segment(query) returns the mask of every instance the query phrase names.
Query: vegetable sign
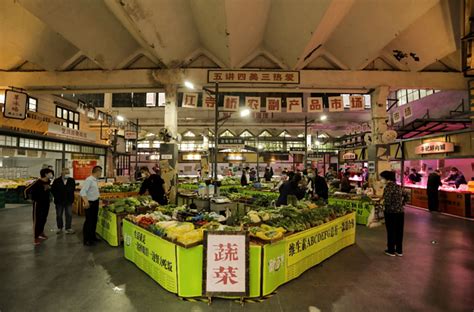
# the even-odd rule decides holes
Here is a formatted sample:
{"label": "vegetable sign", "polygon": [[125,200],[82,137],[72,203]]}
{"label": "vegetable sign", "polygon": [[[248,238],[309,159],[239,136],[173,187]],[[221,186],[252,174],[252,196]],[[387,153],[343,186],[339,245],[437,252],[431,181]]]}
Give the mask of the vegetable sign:
{"label": "vegetable sign", "polygon": [[204,243],[204,283],[203,295],[207,296],[218,295],[248,296],[249,291],[248,282],[249,278],[248,265],[248,258],[249,242],[248,235],[244,232],[229,232],[225,233],[219,232],[205,232]]}

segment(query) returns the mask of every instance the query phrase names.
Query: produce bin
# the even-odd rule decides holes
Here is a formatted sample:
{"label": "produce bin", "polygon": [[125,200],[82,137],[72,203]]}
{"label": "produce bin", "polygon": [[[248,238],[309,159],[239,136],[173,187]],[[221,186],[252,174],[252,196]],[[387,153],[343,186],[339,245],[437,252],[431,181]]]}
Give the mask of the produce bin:
{"label": "produce bin", "polygon": [[[287,236],[278,242],[264,245],[251,243],[249,250],[249,298],[255,298],[268,295],[275,291],[279,286],[296,278],[309,269],[327,259],[342,249],[355,243],[355,228],[356,213],[351,213],[319,226]],[[134,263],[165,289],[182,297],[202,297],[203,277],[203,244],[186,249],[160,237],[126,219],[123,222],[124,250],[125,258]]]}

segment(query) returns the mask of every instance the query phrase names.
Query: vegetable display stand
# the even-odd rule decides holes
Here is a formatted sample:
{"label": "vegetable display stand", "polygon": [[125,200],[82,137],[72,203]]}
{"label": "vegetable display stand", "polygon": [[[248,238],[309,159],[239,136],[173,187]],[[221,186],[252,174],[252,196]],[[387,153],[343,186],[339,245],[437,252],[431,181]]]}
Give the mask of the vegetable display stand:
{"label": "vegetable display stand", "polygon": [[340,205],[346,207],[350,207],[356,210],[356,223],[362,225],[367,225],[369,216],[371,212],[375,207],[373,203],[364,201],[334,198],[329,197],[328,202],[331,205]]}
{"label": "vegetable display stand", "polygon": [[112,246],[119,246],[123,240],[122,235],[122,221],[126,214],[117,214],[112,212],[105,209],[101,206],[99,208],[98,219],[96,229],[96,233],[106,241]]}
{"label": "vegetable display stand", "polygon": [[115,193],[101,193],[100,196],[101,199],[112,199],[123,198],[134,197],[138,196],[138,192],[117,192]]}
{"label": "vegetable display stand", "polygon": [[[270,244],[250,244],[249,253],[249,298],[256,298],[268,295],[275,291],[281,285],[301,275],[305,271],[327,259],[342,249],[355,243],[355,226],[356,214],[352,212],[322,225],[284,237],[281,241]],[[189,248],[184,248],[164,239],[125,219],[123,223],[124,249],[125,258],[134,263],[165,289],[182,297],[201,297],[203,292],[203,257],[204,253],[202,244]]]}

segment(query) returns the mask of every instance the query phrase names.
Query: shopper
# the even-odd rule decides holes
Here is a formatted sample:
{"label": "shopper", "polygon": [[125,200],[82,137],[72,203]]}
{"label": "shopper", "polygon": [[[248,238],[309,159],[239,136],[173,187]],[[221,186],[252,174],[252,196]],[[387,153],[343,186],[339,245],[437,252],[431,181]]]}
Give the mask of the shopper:
{"label": "shopper", "polygon": [[249,173],[249,178],[250,182],[256,182],[257,178],[256,170],[253,168],[252,168]]}
{"label": "shopper", "polygon": [[464,176],[456,167],[452,167],[449,176],[443,180],[443,182],[447,182],[448,184],[455,185],[456,189],[457,188],[462,184],[467,184],[467,182]]}
{"label": "shopper", "polygon": [[102,173],[102,167],[96,165],[92,170],[91,176],[86,179],[82,188],[80,192],[85,210],[85,220],[83,228],[83,242],[85,246],[93,246],[96,242],[100,241],[96,236],[96,228],[98,216],[99,201],[100,193],[99,194],[98,179]]}
{"label": "shopper", "polygon": [[343,175],[341,179],[340,186],[340,191],[343,192],[348,193],[351,191],[352,187],[350,183],[350,182],[349,178],[350,174],[347,170]]}
{"label": "shopper", "polygon": [[384,206],[384,213],[387,236],[387,248],[384,253],[389,256],[403,256],[403,240],[404,218],[404,204],[406,199],[402,188],[396,184],[396,174],[392,171],[383,171],[380,175],[382,183],[385,185],[383,196]]}
{"label": "shopper", "polygon": [[316,200],[322,200],[326,202],[327,202],[328,198],[328,186],[326,181],[323,177],[319,175],[317,169],[315,169],[315,175],[311,179],[312,186],[313,190],[313,199]]}
{"label": "shopper", "polygon": [[335,179],[336,172],[335,174],[333,167],[329,167],[328,170],[325,175],[325,179],[329,182],[330,182]]}
{"label": "shopper", "polygon": [[33,217],[34,239],[34,246],[41,244],[41,240],[46,240],[48,237],[44,234],[44,229],[49,211],[50,201],[50,191],[51,187],[50,184],[53,177],[53,171],[47,168],[43,168],[40,172],[40,178],[33,183],[25,192],[31,192],[31,197],[33,201]]}
{"label": "shopper", "polygon": [[362,170],[362,175],[361,173],[362,179],[363,182],[368,182],[369,178],[369,172],[367,167],[363,167]]}
{"label": "shopper", "polygon": [[268,167],[266,168],[265,169],[264,178],[266,182],[271,182],[272,176],[270,169]]}
{"label": "shopper", "polygon": [[62,169],[61,176],[54,180],[51,189],[51,193],[53,194],[56,211],[57,230],[57,234],[61,234],[63,231],[64,222],[63,221],[63,214],[65,214],[65,230],[67,234],[72,234],[76,232],[71,228],[72,220],[72,208],[74,201],[74,193],[76,185],[75,181],[70,175],[70,171],[67,167]]}
{"label": "shopper", "polygon": [[442,184],[441,180],[440,175],[441,174],[439,170],[436,170],[433,172],[428,176],[427,187],[428,207],[429,211],[438,211],[439,209],[439,188]]}
{"label": "shopper", "polygon": [[422,176],[417,172],[415,168],[412,168],[411,171],[410,175],[408,177],[408,181],[409,179],[410,183],[415,184],[422,181],[421,180]]}
{"label": "shopper", "polygon": [[276,202],[276,206],[287,205],[289,204],[289,202],[304,198],[305,193],[305,189],[300,186],[301,179],[301,175],[297,174],[293,172],[288,172],[289,179],[282,184],[279,188],[279,192],[280,194]]}
{"label": "shopper", "polygon": [[142,195],[148,192],[154,201],[158,202],[161,205],[167,205],[168,201],[165,194],[165,188],[164,186],[165,182],[159,174],[151,174],[148,167],[141,167],[141,174],[144,180],[143,181],[140,189],[139,194]]}
{"label": "shopper", "polygon": [[246,171],[248,170],[244,169],[242,171],[241,181],[239,182],[241,182],[241,186],[247,186],[248,184],[247,172]]}

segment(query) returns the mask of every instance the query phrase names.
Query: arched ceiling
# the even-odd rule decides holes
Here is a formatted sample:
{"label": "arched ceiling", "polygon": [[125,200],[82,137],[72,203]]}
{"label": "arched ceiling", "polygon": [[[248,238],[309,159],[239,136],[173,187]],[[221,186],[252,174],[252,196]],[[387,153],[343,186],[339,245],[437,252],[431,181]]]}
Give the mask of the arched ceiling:
{"label": "arched ceiling", "polygon": [[[0,12],[0,27],[2,34],[0,45],[0,70],[8,71],[37,70],[53,71],[99,69],[110,70],[134,68],[159,68],[196,67],[301,69],[318,68],[342,70],[439,71],[460,71],[460,58],[452,57],[459,55],[461,9],[462,1],[452,0],[297,0],[90,0],[3,0]],[[393,55],[395,49],[408,55],[399,61]],[[419,60],[415,60],[409,53],[414,53]]]}

